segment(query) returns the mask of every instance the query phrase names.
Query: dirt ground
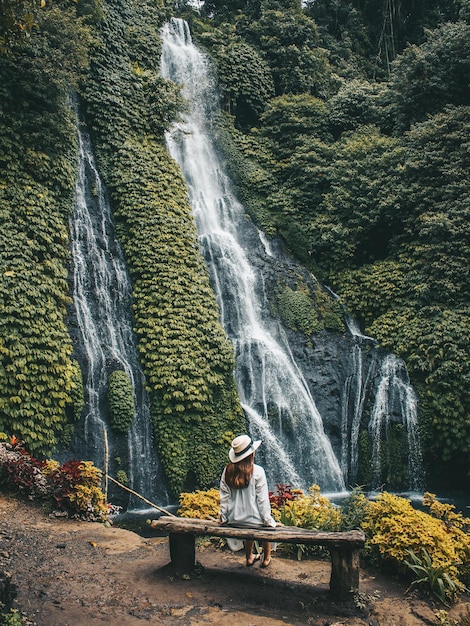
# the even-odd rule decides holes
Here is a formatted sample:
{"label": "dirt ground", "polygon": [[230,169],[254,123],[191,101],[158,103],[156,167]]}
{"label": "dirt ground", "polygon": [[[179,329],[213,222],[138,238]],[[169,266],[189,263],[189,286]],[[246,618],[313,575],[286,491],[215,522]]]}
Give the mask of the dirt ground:
{"label": "dirt ground", "polygon": [[[197,546],[198,569],[192,576],[178,578],[171,572],[167,537],[143,537],[126,529],[48,516],[35,506],[0,496],[0,570],[9,572],[17,589],[14,606],[35,626],[141,626],[145,623],[158,625],[267,626],[289,625],[338,626],[416,626],[438,624],[436,613],[442,608],[413,594],[406,594],[404,583],[367,570],[361,570],[360,591],[354,602],[347,604],[333,603],[328,596],[330,561],[307,559],[299,561],[275,554],[271,566],[265,570],[256,565],[247,569],[241,553],[234,554],[214,540],[203,540]],[[470,609],[470,597],[466,596],[448,612],[454,621]]]}

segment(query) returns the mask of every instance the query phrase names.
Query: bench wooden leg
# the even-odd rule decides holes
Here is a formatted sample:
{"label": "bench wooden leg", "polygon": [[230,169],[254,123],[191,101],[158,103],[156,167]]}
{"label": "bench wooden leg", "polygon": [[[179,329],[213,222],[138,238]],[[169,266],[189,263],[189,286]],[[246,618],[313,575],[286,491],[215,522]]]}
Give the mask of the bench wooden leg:
{"label": "bench wooden leg", "polygon": [[171,560],[176,572],[181,573],[191,572],[194,568],[196,563],[195,552],[195,535],[191,534],[169,533],[169,544]]}
{"label": "bench wooden leg", "polygon": [[332,565],[330,583],[330,592],[334,597],[341,598],[351,595],[351,591],[358,591],[359,587],[360,561],[360,550],[341,548],[331,548],[330,551]]}

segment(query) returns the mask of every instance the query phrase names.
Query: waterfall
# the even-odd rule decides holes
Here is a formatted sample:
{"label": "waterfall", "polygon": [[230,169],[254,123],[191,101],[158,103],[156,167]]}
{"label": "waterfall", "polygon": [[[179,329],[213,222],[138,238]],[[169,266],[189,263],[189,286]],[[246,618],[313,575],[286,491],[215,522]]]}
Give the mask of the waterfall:
{"label": "waterfall", "polygon": [[[154,501],[166,503],[168,499],[162,473],[154,450],[148,400],[144,385],[144,377],[138,361],[132,326],[132,291],[122,251],[116,240],[110,207],[94,161],[89,137],[82,122],[78,124],[79,164],[74,209],[70,222],[73,270],[72,282],[74,310],[77,327],[76,349],[84,378],[86,409],[82,432],[76,437],[74,452],[80,454],[80,458],[89,458],[101,469],[105,470],[105,435],[109,443],[109,459],[117,470],[116,457],[124,453],[127,457],[123,468],[127,473],[131,488]],[[135,417],[124,444],[124,448],[116,446],[117,436],[110,430],[107,418],[107,398],[108,376],[113,370],[124,370],[131,382],[134,392]]]}
{"label": "waterfall", "polygon": [[386,439],[392,417],[398,417],[403,425],[407,437],[408,455],[408,471],[410,479],[410,488],[414,491],[421,491],[423,487],[422,461],[420,444],[417,429],[417,398],[409,382],[408,376],[404,362],[393,355],[387,355],[382,363],[380,381],[370,419],[369,428],[373,444],[372,457],[372,469],[373,473],[372,482],[372,488],[379,488],[381,480],[381,453],[382,441]]}
{"label": "waterfall", "polygon": [[336,492],[344,490],[343,476],[329,440],[324,431],[323,423],[305,379],[294,359],[286,337],[278,322],[270,316],[262,274],[250,260],[258,245],[265,256],[270,253],[266,240],[248,221],[243,207],[237,200],[211,137],[210,118],[217,100],[206,57],[193,45],[187,24],[181,19],[173,19],[162,28],[162,76],[183,85],[183,94],[188,101],[188,112],[166,137],[169,152],[180,166],[188,187],[190,200],[198,231],[200,246],[207,263],[220,308],[222,324],[235,349],[236,357],[235,377],[251,435],[265,440],[257,454],[261,457],[271,486],[277,483],[287,483],[305,489],[316,482],[324,491]]}
{"label": "waterfall", "polygon": [[341,465],[344,477],[348,479],[348,484],[352,485],[356,483],[358,468],[359,447],[358,447],[360,427],[364,414],[364,407],[377,365],[377,359],[371,359],[368,365],[365,360],[362,344],[357,342],[353,346],[350,359],[349,374],[345,381],[342,402],[342,417],[341,428],[342,432]]}

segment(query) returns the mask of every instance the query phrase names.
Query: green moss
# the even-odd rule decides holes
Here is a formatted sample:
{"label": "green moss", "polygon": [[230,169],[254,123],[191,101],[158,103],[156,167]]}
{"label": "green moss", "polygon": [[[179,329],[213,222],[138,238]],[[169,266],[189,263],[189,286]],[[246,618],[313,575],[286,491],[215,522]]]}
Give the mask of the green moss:
{"label": "green moss", "polygon": [[85,403],[83,379],[81,369],[79,363],[74,359],[72,363],[71,379],[72,387],[70,392],[71,402],[73,409],[73,415],[76,420],[80,419]]}
{"label": "green moss", "polygon": [[357,480],[358,484],[370,487],[372,476],[371,467],[372,469],[372,448],[368,430],[362,430],[359,435],[358,440],[358,471]]}
{"label": "green moss", "polygon": [[116,474],[116,480],[122,484],[122,485],[127,486],[129,483],[129,479],[125,471],[123,470],[118,470]]}
{"label": "green moss", "polygon": [[108,382],[108,403],[110,423],[113,429],[118,432],[127,433],[135,417],[135,413],[134,392],[131,380],[125,371],[121,370],[116,370],[109,375]]}
{"label": "green moss", "polygon": [[277,295],[277,301],[279,313],[282,320],[285,325],[295,331],[300,331],[306,335],[310,335],[321,330],[321,325],[312,300],[307,291],[301,290],[294,290],[286,285],[279,289]]}
{"label": "green moss", "polygon": [[69,231],[68,220],[72,210],[75,192],[77,144],[75,118],[67,100],[70,89],[78,83],[80,72],[86,63],[86,52],[89,34],[72,9],[63,10],[48,5],[38,16],[38,26],[21,47],[13,47],[9,56],[0,55],[0,82],[2,94],[2,112],[0,122],[0,429],[23,440],[30,451],[39,454],[48,454],[55,446],[67,422],[67,407],[74,403],[78,412],[80,403],[76,395],[76,368],[71,360],[72,344],[66,325],[66,310],[68,303]]}
{"label": "green moss", "polygon": [[276,291],[276,306],[275,311],[280,317],[284,325],[293,330],[301,332],[308,336],[326,329],[338,332],[344,331],[344,324],[341,309],[337,302],[327,295],[320,285],[315,285],[312,291],[303,283],[299,283],[294,289],[287,285],[278,285]]}

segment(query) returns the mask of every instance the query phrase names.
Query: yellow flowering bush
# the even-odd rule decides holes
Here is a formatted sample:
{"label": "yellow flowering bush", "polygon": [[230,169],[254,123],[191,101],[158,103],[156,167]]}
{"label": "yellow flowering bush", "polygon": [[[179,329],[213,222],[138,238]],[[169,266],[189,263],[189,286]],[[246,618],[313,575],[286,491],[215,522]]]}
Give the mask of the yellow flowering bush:
{"label": "yellow flowering bush", "polygon": [[[375,502],[371,502],[362,526],[367,538],[367,548],[373,554],[400,567],[405,566],[411,551],[415,556],[429,555],[433,568],[446,572],[452,581],[460,583],[462,567],[468,559],[470,544],[470,536],[460,527],[449,528],[443,520],[413,508],[409,500],[384,492],[378,498]],[[435,511],[440,510],[436,503],[433,507]]]}
{"label": "yellow flowering bush", "polygon": [[455,506],[450,504],[439,502],[434,494],[426,492],[423,497],[423,505],[429,508],[429,514],[443,523],[447,534],[451,536],[451,540],[455,544],[455,548],[462,561],[459,571],[460,578],[468,587],[470,584],[470,519],[455,511]]}
{"label": "yellow flowering bush", "polygon": [[97,486],[89,486],[80,484],[75,486],[75,490],[67,496],[69,501],[78,512],[84,514],[88,514],[92,513],[99,516],[106,516],[107,510],[105,495],[101,489]]}
{"label": "yellow flowering bush", "polygon": [[60,466],[59,462],[56,462],[58,461],[51,459],[49,459],[44,462],[44,464],[42,468],[42,474],[46,476],[50,476],[59,470]]}
{"label": "yellow flowering bush", "polygon": [[180,494],[179,503],[178,515],[182,517],[202,519],[218,519],[219,515],[220,505],[219,490],[215,488],[207,490],[197,490],[194,492],[184,492]]}
{"label": "yellow flowering bush", "polygon": [[334,531],[339,530],[341,523],[341,518],[340,509],[336,507],[324,496],[320,495],[320,487],[314,484],[309,490],[309,494],[304,494],[296,490],[296,496],[292,499],[286,499],[279,507],[274,505],[272,498],[271,500],[273,517],[278,521],[286,525],[291,525],[309,529],[315,529],[329,531]]}

